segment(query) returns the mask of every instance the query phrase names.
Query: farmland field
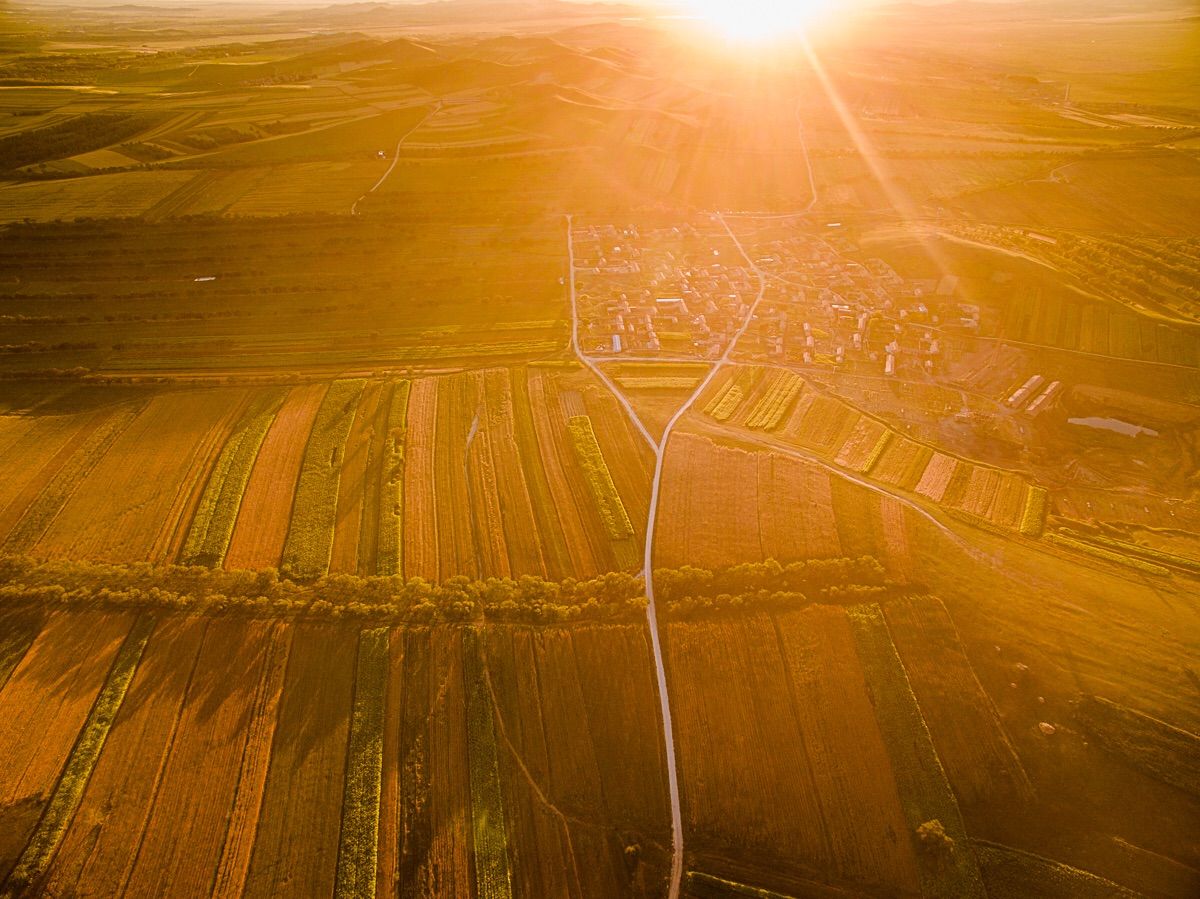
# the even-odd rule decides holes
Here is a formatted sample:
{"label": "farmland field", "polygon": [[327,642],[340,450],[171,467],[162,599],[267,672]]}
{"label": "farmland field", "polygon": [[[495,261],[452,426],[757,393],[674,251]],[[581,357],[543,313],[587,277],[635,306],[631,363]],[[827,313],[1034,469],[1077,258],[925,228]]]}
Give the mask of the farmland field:
{"label": "farmland field", "polygon": [[318,899],[981,899],[1200,896],[1200,235],[1200,46],[1189,0],[944,3],[683,0],[676,8],[567,2],[104,4],[16,0],[0,26],[0,897],[314,897]]}

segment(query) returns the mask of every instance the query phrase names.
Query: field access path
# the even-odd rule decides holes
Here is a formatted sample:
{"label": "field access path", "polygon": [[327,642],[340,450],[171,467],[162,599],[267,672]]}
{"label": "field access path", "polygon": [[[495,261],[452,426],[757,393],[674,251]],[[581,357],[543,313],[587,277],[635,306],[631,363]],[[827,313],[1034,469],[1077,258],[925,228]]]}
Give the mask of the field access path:
{"label": "field access path", "polygon": [[394,150],[391,164],[379,179],[361,196],[355,201],[350,210],[351,215],[357,215],[358,205],[384,183],[392,173],[398,163],[400,156],[400,148],[406,139],[439,112],[442,107],[442,101],[438,100],[433,103],[427,114],[399,137]]}

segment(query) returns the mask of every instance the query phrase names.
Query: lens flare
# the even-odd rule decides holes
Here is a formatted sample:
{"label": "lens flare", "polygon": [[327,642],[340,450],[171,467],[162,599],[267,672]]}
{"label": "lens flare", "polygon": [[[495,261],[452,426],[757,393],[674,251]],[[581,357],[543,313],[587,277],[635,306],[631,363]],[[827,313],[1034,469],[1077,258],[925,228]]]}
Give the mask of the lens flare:
{"label": "lens flare", "polygon": [[836,4],[831,0],[687,0],[685,5],[688,13],[705,26],[730,42],[745,43],[763,43],[785,40],[805,32],[809,27],[832,14]]}

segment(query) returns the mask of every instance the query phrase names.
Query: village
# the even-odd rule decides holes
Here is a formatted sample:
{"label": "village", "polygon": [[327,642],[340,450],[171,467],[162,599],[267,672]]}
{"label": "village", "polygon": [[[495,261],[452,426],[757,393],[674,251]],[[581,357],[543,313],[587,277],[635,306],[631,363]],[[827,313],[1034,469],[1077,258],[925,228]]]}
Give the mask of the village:
{"label": "village", "polygon": [[737,348],[738,359],[895,375],[939,375],[953,349],[953,335],[976,336],[980,330],[980,307],[963,301],[954,274],[935,279],[903,278],[882,259],[854,259],[855,245],[841,234],[839,223],[827,223],[824,233],[793,233],[753,240],[750,263],[721,227],[705,222],[650,229],[611,225],[582,226],[574,232],[582,351],[600,358],[720,358],[748,316],[762,285],[762,297]]}

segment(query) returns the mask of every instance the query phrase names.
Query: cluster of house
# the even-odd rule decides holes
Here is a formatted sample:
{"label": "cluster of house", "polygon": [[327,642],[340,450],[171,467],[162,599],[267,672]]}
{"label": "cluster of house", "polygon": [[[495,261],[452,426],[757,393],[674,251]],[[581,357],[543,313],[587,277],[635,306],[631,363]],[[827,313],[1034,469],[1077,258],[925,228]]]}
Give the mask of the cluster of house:
{"label": "cluster of house", "polygon": [[739,356],[810,365],[856,364],[893,375],[903,368],[936,372],[946,352],[946,332],[976,333],[980,325],[980,307],[961,301],[956,276],[927,279],[903,278],[882,259],[857,260],[846,254],[854,248],[843,238],[799,235],[756,244],[753,270],[736,248],[716,234],[707,238],[691,225],[649,231],[605,225],[582,229],[575,236],[583,340],[589,351],[601,354],[688,354],[703,358],[719,357],[747,318],[762,276],[767,288],[738,347]]}
{"label": "cluster of house", "polygon": [[691,224],[651,230],[598,225],[575,232],[576,275],[580,282],[578,296],[582,325],[581,338],[587,350],[594,353],[642,353],[685,354],[713,358],[720,355],[745,320],[757,291],[757,280],[735,247],[722,235],[701,233]]}

